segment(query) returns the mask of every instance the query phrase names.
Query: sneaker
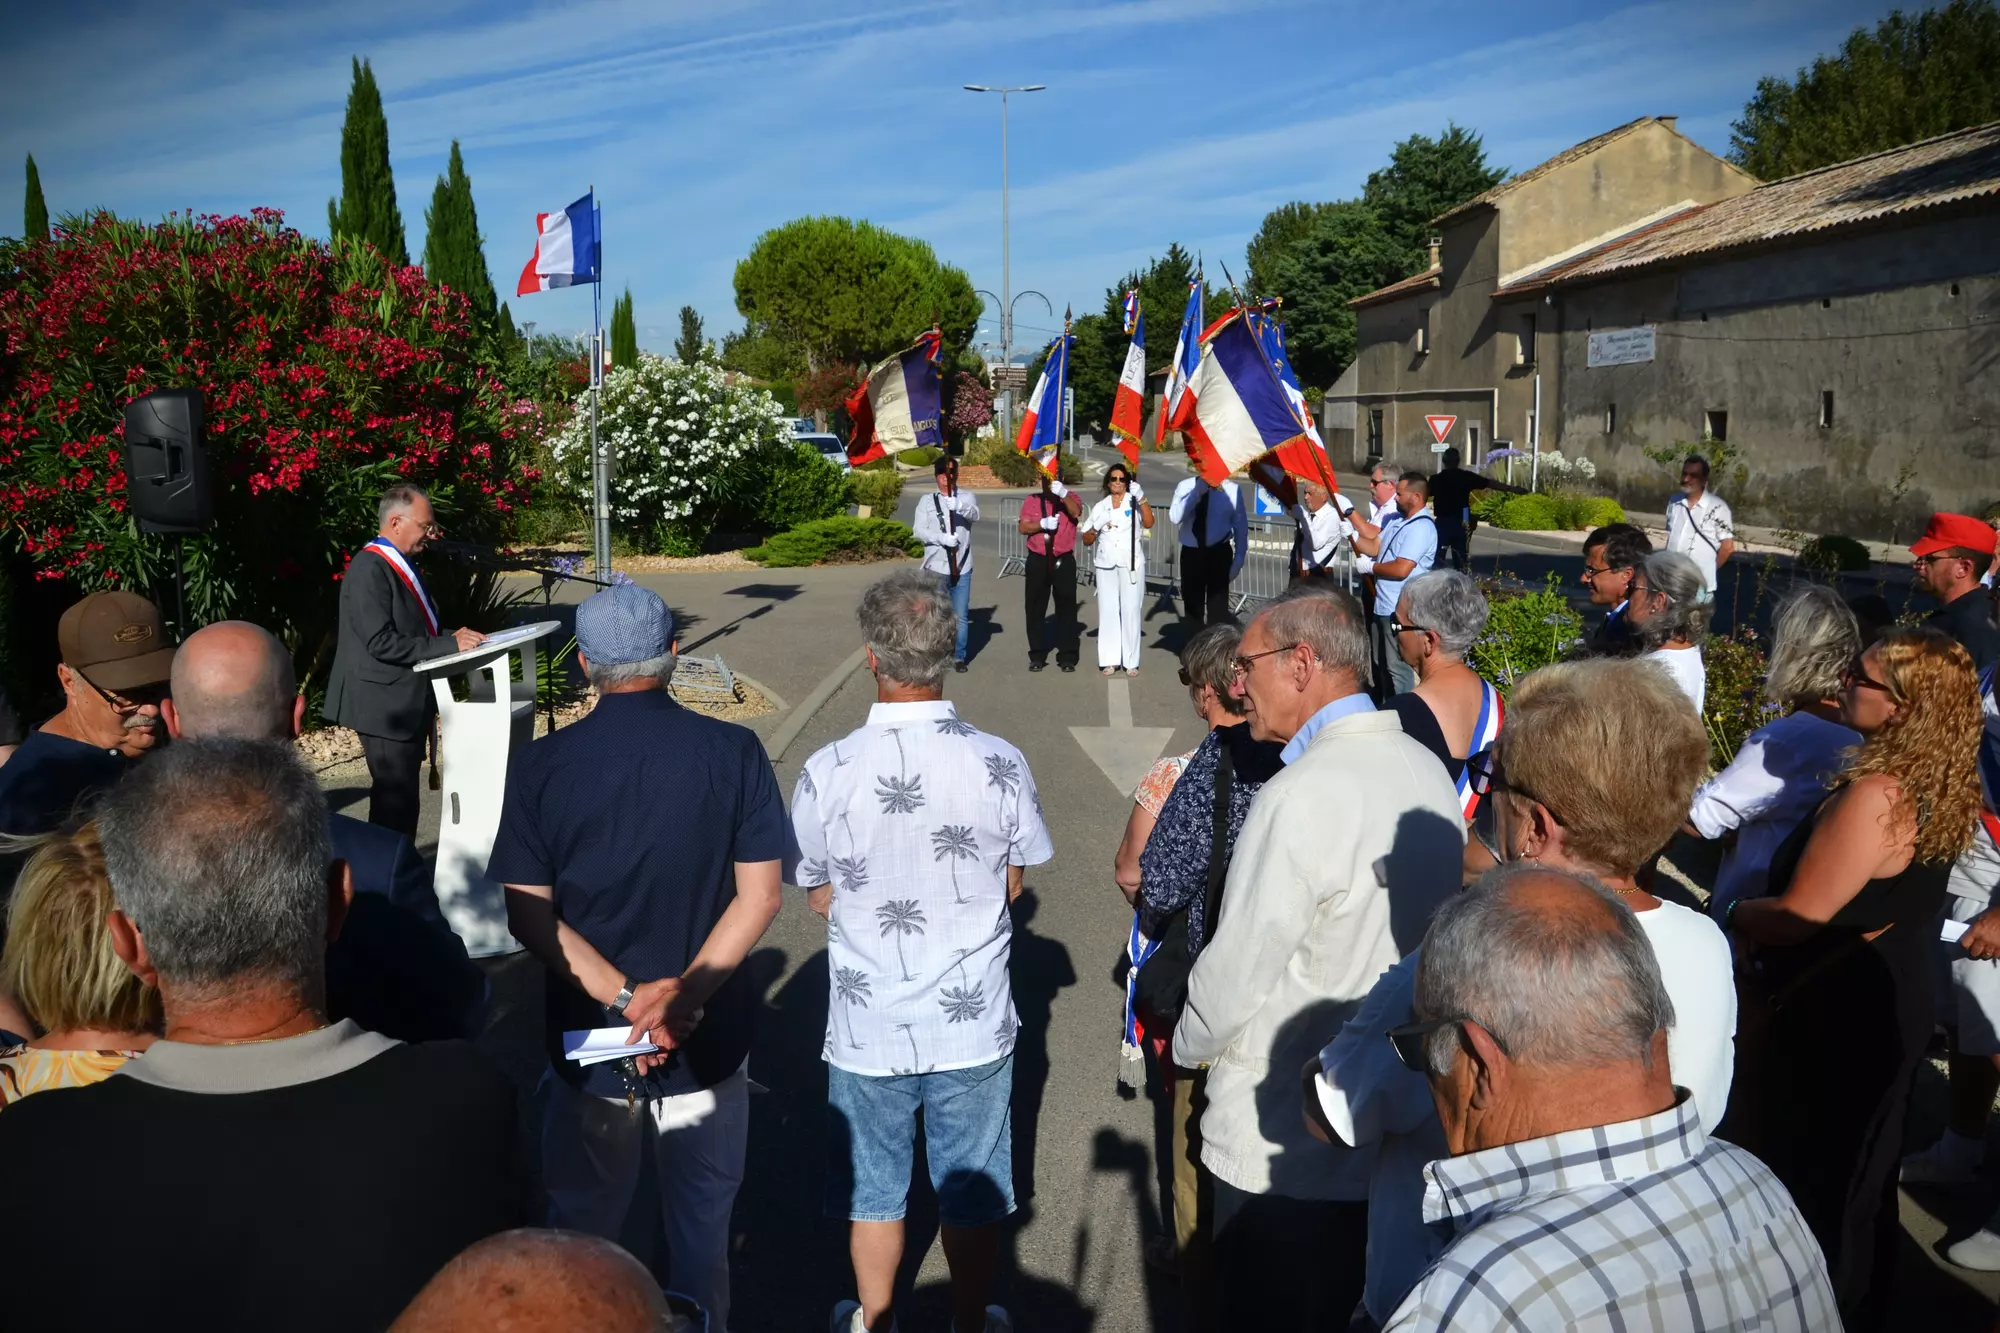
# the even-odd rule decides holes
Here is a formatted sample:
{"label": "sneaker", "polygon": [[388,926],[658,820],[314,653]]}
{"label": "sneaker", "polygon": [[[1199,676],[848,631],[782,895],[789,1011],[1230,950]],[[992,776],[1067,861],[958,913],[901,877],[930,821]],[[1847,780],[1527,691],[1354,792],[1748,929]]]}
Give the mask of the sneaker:
{"label": "sneaker", "polygon": [[1945,1250],[1945,1258],[1955,1266],[1979,1272],[2000,1272],[2000,1235],[1987,1227],[1983,1227]]}
{"label": "sneaker", "polygon": [[1975,1145],[1974,1153],[1968,1154],[1960,1137],[1948,1131],[1939,1140],[1926,1149],[1902,1158],[1900,1179],[1903,1184],[1961,1187],[1976,1183],[1982,1163],[1978,1155],[1984,1145]]}
{"label": "sneaker", "polygon": [[1014,1327],[1010,1315],[1004,1308],[990,1304],[985,1311],[986,1318],[985,1333],[1012,1333]]}
{"label": "sneaker", "polygon": [[966,673],[969,669],[969,663],[964,659],[955,660],[954,669],[958,673]]}
{"label": "sneaker", "polygon": [[843,1300],[838,1302],[834,1308],[830,1322],[830,1333],[867,1333],[865,1325],[862,1321],[862,1305],[856,1300]]}

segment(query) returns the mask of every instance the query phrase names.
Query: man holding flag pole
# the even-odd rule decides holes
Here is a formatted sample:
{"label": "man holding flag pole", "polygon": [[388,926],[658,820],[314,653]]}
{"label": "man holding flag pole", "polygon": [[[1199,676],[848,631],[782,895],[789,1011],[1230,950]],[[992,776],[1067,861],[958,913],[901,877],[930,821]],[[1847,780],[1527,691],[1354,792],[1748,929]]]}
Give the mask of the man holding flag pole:
{"label": "man holding flag pole", "polygon": [[[1027,537],[1025,616],[1031,672],[1045,670],[1052,640],[1060,671],[1075,672],[1080,656],[1080,629],[1077,614],[1075,551],[1082,503],[1059,478],[1071,343],[1070,312],[1065,312],[1065,331],[1050,343],[1042,371],[1017,434],[1017,449],[1033,458],[1042,475],[1042,489],[1024,500],[1017,529]],[[1056,622],[1052,631],[1046,622],[1051,593],[1056,603]]]}

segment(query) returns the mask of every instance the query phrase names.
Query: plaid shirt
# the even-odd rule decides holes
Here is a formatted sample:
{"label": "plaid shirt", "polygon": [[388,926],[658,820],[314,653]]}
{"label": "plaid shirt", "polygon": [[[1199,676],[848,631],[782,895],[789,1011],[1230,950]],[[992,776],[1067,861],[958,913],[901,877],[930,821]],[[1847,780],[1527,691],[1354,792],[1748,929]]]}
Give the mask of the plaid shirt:
{"label": "plaid shirt", "polygon": [[1594,1330],[1739,1330],[1821,1332],[1842,1327],[1819,1247],[1782,1185],[1759,1160],[1732,1144],[1706,1139],[1691,1099],[1684,1094],[1674,1108],[1635,1121],[1571,1131],[1433,1162],[1426,1169],[1425,1221],[1451,1221],[1457,1237],[1388,1321],[1384,1333],[1431,1329]]}

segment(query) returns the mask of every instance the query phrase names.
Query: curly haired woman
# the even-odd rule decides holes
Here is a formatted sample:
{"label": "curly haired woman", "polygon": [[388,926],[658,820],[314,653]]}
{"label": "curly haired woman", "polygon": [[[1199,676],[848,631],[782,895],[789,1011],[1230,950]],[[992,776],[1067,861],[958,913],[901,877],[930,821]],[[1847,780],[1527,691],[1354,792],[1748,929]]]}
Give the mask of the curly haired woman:
{"label": "curly haired woman", "polygon": [[1982,728],[1975,670],[1966,649],[1934,629],[1892,631],[1866,651],[1845,674],[1842,719],[1864,737],[1818,810],[1772,856],[1768,898],[1737,900],[1724,922],[1753,959],[1760,1010],[1746,996],[1739,1037],[1735,1092],[1720,1134],[1757,1152],[1784,1183],[1822,1245],[1849,1330],[1882,1326],[1897,1246],[1896,1171],[1912,1077],[1934,1026],[1930,952],[1952,862],[1971,841],[1981,799],[1975,759]]}

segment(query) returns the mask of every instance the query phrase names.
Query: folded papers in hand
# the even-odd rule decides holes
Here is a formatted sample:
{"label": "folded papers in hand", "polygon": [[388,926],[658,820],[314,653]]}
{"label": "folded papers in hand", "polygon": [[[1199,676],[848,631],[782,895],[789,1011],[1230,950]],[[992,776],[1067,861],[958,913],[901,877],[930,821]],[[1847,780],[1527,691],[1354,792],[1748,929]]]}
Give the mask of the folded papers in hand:
{"label": "folded papers in hand", "polygon": [[648,1036],[630,1045],[625,1042],[631,1030],[629,1026],[621,1025],[596,1029],[567,1030],[563,1033],[562,1046],[566,1058],[585,1066],[633,1056],[657,1053],[660,1049]]}

